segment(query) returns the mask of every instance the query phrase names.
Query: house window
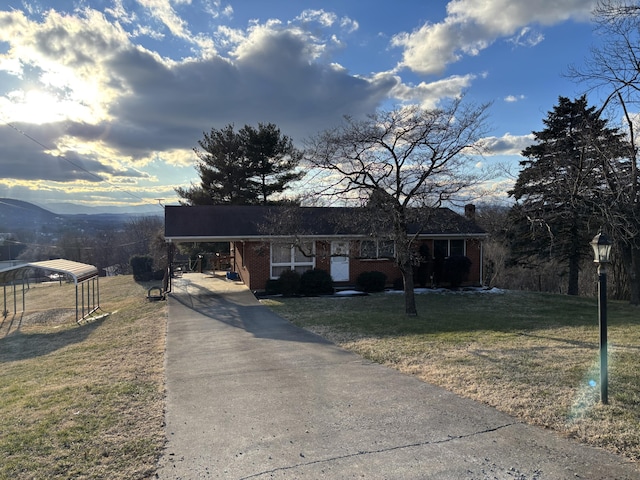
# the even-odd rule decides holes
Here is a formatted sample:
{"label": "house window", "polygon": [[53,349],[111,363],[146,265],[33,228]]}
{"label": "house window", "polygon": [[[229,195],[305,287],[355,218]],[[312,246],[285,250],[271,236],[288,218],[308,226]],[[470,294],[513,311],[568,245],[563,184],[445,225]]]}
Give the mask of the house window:
{"label": "house window", "polygon": [[465,251],[465,240],[461,239],[454,239],[450,240],[434,240],[434,258],[443,258],[451,256],[464,256],[466,252]]}
{"label": "house window", "polygon": [[461,239],[455,240],[449,240],[449,256],[464,256],[466,252],[465,251],[465,241]]}
{"label": "house window", "polygon": [[364,259],[393,258],[395,255],[395,246],[393,240],[362,240],[360,243],[360,257]]}
{"label": "house window", "polygon": [[293,270],[301,274],[308,270],[313,269],[315,265],[314,246],[314,242],[303,242],[297,246],[290,243],[271,243],[271,278],[278,278],[283,271],[289,270]]}

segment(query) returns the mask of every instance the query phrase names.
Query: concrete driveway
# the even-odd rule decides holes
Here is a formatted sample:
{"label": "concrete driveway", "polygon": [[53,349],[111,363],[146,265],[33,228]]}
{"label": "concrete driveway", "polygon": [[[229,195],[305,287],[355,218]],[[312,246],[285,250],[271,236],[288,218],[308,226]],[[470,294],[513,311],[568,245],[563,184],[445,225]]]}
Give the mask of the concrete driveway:
{"label": "concrete driveway", "polygon": [[188,274],[176,280],[170,297],[166,361],[167,390],[166,419],[167,444],[156,477],[163,480],[220,478],[231,479],[347,479],[351,478],[390,479],[487,480],[640,479],[640,468],[606,452],[569,441],[549,431],[528,426],[507,415],[385,367],[371,363],[285,321],[261,305],[244,285],[201,274]]}

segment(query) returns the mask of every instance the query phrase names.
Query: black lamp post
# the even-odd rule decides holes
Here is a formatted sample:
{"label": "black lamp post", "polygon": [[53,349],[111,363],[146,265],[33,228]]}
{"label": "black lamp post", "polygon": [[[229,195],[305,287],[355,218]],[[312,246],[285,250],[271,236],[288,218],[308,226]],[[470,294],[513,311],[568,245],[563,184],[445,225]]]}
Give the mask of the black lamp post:
{"label": "black lamp post", "polygon": [[606,266],[610,261],[611,243],[608,237],[603,233],[599,233],[594,238],[590,244],[594,252],[594,261],[598,266],[599,317],[600,339],[600,379],[601,401],[604,405],[608,403],[608,362],[607,339],[607,293]]}

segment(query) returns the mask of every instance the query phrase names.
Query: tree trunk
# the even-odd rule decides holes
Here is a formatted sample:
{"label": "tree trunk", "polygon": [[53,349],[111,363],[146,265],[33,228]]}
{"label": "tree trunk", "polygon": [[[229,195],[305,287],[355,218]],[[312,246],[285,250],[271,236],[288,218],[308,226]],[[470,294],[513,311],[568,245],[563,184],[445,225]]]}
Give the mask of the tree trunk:
{"label": "tree trunk", "polygon": [[572,226],[569,233],[570,235],[570,242],[568,256],[568,287],[567,294],[570,295],[575,296],[579,295],[579,275],[581,259],[581,255],[583,247],[582,242],[581,228],[578,211],[574,209],[572,222]]}
{"label": "tree trunk", "polygon": [[569,261],[568,290],[566,294],[576,296],[579,294],[579,278],[580,260],[580,256],[574,254],[570,256]]}
{"label": "tree trunk", "polygon": [[640,305],[640,249],[636,248],[630,248],[630,263],[628,265],[629,284],[630,296],[630,304],[636,306]]}
{"label": "tree trunk", "polygon": [[405,314],[408,316],[417,316],[418,314],[415,300],[414,283],[413,274],[413,270],[409,262],[409,265],[405,265],[401,267],[401,271],[403,276],[404,289],[405,305]]}
{"label": "tree trunk", "polygon": [[616,245],[618,246],[618,251],[621,257],[623,270],[628,282],[630,305],[640,305],[640,281],[639,283],[640,250],[634,248],[626,243],[620,242]]}

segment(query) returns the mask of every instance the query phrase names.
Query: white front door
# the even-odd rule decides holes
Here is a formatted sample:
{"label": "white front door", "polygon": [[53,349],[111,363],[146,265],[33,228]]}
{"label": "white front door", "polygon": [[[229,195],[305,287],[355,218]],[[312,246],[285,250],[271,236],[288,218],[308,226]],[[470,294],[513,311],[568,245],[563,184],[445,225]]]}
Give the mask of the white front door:
{"label": "white front door", "polygon": [[349,241],[331,241],[331,269],[330,273],[334,282],[343,282],[349,280]]}

